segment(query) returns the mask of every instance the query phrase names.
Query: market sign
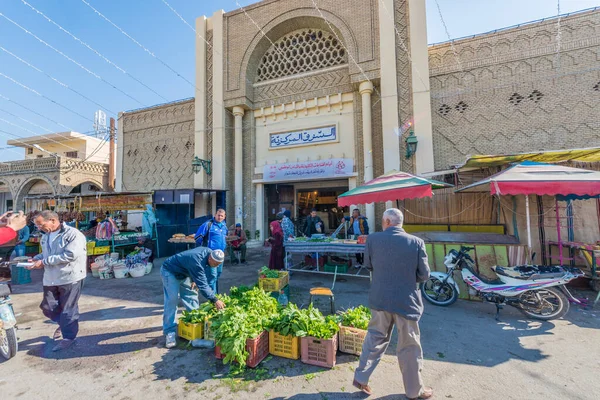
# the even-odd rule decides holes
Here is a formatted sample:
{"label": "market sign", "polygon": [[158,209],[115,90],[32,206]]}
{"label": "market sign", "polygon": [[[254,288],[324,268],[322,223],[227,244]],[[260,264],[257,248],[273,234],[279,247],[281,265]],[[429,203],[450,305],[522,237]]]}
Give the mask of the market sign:
{"label": "market sign", "polygon": [[323,178],[349,177],[353,175],[353,171],[354,163],[353,159],[339,159],[335,159],[279,164],[265,165],[263,169],[263,181],[276,181],[303,180]]}
{"label": "market sign", "polygon": [[304,130],[270,134],[270,149],[316,144],[316,143],[333,142],[338,141],[336,125],[329,126]]}
{"label": "market sign", "polygon": [[113,211],[136,210],[145,210],[147,204],[152,204],[152,194],[125,194],[121,195],[117,194],[106,194],[108,195],[84,196],[80,198],[81,203],[75,205],[81,211]]}

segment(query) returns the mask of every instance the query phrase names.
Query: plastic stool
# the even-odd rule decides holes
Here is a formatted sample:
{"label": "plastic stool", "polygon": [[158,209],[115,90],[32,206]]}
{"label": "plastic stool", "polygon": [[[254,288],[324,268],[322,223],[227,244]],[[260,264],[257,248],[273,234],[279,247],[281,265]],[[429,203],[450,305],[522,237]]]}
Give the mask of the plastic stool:
{"label": "plastic stool", "polygon": [[313,296],[327,296],[330,298],[331,312],[332,315],[335,314],[335,302],[334,295],[331,289],[322,287],[317,287],[315,288],[311,288],[310,291],[310,296],[309,303],[312,304],[313,300]]}

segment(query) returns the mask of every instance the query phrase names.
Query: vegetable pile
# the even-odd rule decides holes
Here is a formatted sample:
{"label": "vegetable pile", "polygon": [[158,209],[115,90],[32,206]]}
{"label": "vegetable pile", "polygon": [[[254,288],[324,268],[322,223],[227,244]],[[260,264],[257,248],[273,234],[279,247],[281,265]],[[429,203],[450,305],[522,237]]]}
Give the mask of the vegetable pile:
{"label": "vegetable pile", "polygon": [[224,363],[236,361],[240,366],[244,366],[249,355],[246,349],[246,339],[253,339],[260,335],[268,325],[273,317],[277,315],[277,300],[259,288],[231,288],[232,295],[224,310],[216,313],[211,319],[211,329],[215,336],[215,344],[221,348],[221,352],[225,354]]}
{"label": "vegetable pile", "polygon": [[364,330],[367,330],[369,322],[371,318],[371,313],[369,309],[362,305],[357,307],[348,309],[343,313],[341,315],[341,324],[344,326],[351,327]]}
{"label": "vegetable pile", "polygon": [[263,266],[259,272],[259,276],[261,279],[268,278],[273,278],[275,279],[279,278],[279,271],[275,270],[272,270],[265,266]]}
{"label": "vegetable pile", "polygon": [[302,310],[295,305],[290,303],[287,307],[281,309],[280,313],[273,318],[269,324],[269,328],[284,336],[290,335],[298,337],[311,336],[322,339],[331,339],[339,330],[337,317],[331,316],[324,317],[320,311],[311,304],[308,309]]}

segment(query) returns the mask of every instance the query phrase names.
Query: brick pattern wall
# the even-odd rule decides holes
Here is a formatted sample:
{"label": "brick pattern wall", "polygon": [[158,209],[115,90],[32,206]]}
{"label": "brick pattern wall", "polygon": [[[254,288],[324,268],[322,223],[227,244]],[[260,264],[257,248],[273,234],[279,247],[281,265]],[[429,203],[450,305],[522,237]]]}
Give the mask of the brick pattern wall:
{"label": "brick pattern wall", "polygon": [[191,164],[194,156],[194,99],[137,111],[124,113],[123,120],[123,191],[140,191],[164,189],[180,189],[193,187],[193,173]]}
{"label": "brick pattern wall", "polygon": [[[408,0],[397,0],[395,3],[395,11],[396,43],[396,52],[397,56],[396,60],[398,95],[398,112],[400,124],[403,125],[412,119],[413,114],[412,95],[411,90],[412,74],[411,65],[408,52],[410,47],[410,38],[409,29],[410,25],[408,11]],[[407,159],[403,156],[406,152],[406,146],[405,139],[411,132],[407,130],[400,139],[400,161],[402,170],[410,173],[414,172],[414,158]]]}
{"label": "brick pattern wall", "polygon": [[469,154],[506,154],[533,151],[588,147],[600,143],[600,123],[598,116],[600,99],[600,10],[574,15],[560,19],[561,35],[560,56],[557,51],[557,19],[550,20],[455,42],[460,65],[448,43],[430,47],[429,51],[433,122],[435,169],[443,169],[464,162]]}

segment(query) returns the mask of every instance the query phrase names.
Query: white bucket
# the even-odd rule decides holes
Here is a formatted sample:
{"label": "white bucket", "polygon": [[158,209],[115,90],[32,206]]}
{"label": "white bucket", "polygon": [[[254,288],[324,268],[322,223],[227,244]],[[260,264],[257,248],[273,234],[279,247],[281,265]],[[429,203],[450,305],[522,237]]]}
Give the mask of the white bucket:
{"label": "white bucket", "polygon": [[126,278],[128,273],[128,269],[124,266],[117,266],[113,268],[114,276],[115,278],[120,279]]}
{"label": "white bucket", "polygon": [[129,273],[132,277],[136,278],[141,277],[145,275],[146,268],[146,264],[135,264],[131,269],[130,267]]}
{"label": "white bucket", "polygon": [[146,262],[145,271],[145,275],[147,275],[151,272],[153,267],[153,263],[149,262],[147,264]]}
{"label": "white bucket", "polygon": [[114,261],[120,260],[119,259],[120,254],[117,252],[112,252],[114,253],[110,253],[110,259]]}
{"label": "white bucket", "polygon": [[99,269],[102,267],[96,263],[92,263],[91,266],[92,276],[96,278],[100,278]]}
{"label": "white bucket", "polygon": [[103,267],[98,270],[100,279],[110,279],[114,278],[114,275],[112,270],[108,267]]}

